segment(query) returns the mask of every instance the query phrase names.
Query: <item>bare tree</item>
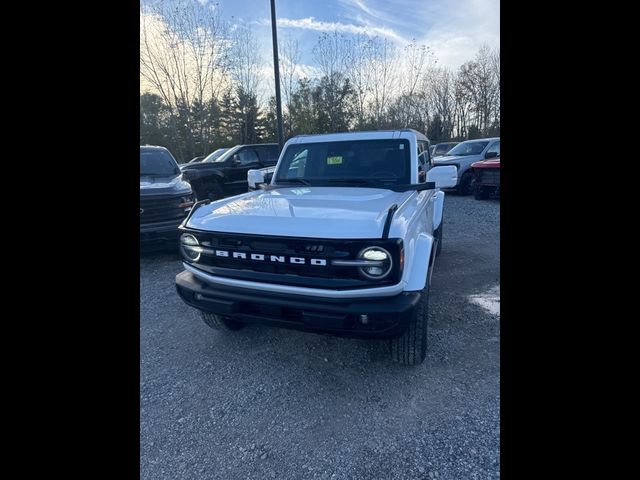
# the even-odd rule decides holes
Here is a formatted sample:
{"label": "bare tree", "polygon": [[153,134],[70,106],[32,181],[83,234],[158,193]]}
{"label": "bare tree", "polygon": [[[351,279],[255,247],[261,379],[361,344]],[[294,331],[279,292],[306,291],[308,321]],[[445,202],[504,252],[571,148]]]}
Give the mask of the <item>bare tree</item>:
{"label": "bare tree", "polygon": [[371,103],[373,122],[376,128],[381,128],[386,125],[385,116],[389,104],[395,92],[398,82],[397,70],[399,63],[399,58],[396,50],[393,44],[387,39],[381,40],[378,36],[372,40],[372,48],[368,49],[368,68],[370,68],[371,89],[372,93]]}
{"label": "bare tree", "polygon": [[260,82],[260,70],[262,59],[259,53],[259,47],[258,42],[251,29],[244,26],[237,26],[232,35],[233,44],[231,50],[231,60],[230,64],[232,77],[236,84],[245,92],[257,95]]}
{"label": "bare tree", "polygon": [[343,74],[346,69],[348,61],[347,52],[345,48],[347,44],[347,40],[344,35],[335,31],[331,33],[323,32],[320,36],[312,51],[315,61],[318,65],[323,76],[331,78],[337,73]]}
{"label": "bare tree", "polygon": [[450,70],[443,68],[438,69],[433,69],[430,74],[427,88],[428,92],[428,98],[434,115],[438,115],[442,122],[443,136],[448,139],[453,138],[453,131],[456,112],[455,107],[455,78],[453,74]]}
{"label": "bare tree", "polygon": [[298,68],[301,54],[298,41],[286,36],[283,40],[279,48],[280,54],[279,58],[281,74],[281,86],[284,98],[285,122],[285,136],[289,138],[292,134],[292,127],[291,112],[292,98],[298,84],[299,75]]}
{"label": "bare tree", "polygon": [[255,130],[257,119],[258,90],[261,82],[260,71],[262,59],[259,53],[259,45],[251,29],[243,25],[236,27],[232,35],[231,64],[231,74],[234,81],[236,105],[239,111],[241,129],[240,138],[244,141],[255,136]]}
{"label": "bare tree", "polygon": [[369,53],[370,49],[374,48],[372,40],[368,37],[362,34],[357,34],[346,40],[344,46],[346,69],[346,75],[350,80],[353,90],[355,122],[357,128],[363,128],[367,122],[367,108],[371,95],[372,68],[369,61],[373,56]]}
{"label": "bare tree", "polygon": [[482,46],[478,52],[474,60],[467,62],[461,66],[459,74],[460,86],[465,92],[472,102],[473,121],[483,135],[487,133],[490,127],[496,107],[496,101],[499,95],[499,80],[495,75],[494,61],[491,50],[486,46]]}
{"label": "bare tree", "polygon": [[227,71],[227,49],[226,28],[220,17],[218,9],[200,3],[179,0],[170,4],[163,1],[156,2],[141,9],[140,36],[140,62],[141,86],[159,95],[172,112],[171,125],[174,135],[183,136],[183,144],[179,148],[181,157],[195,154],[195,135],[199,137],[202,154],[206,151],[211,135],[206,122],[206,106],[209,101],[217,99]]}

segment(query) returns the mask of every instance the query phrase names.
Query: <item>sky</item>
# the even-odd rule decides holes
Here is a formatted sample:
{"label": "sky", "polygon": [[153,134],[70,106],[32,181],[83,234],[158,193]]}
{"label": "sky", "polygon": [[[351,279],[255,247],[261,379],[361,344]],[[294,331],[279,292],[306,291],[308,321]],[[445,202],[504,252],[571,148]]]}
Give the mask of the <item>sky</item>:
{"label": "sky", "polygon": [[[401,47],[412,41],[428,47],[437,61],[436,66],[456,69],[465,62],[473,59],[480,47],[485,44],[495,49],[500,46],[500,23],[499,0],[275,0],[279,43],[289,39],[298,41],[301,57],[297,68],[300,75],[312,78],[319,76],[319,70],[315,65],[312,50],[322,32],[358,33],[385,38]],[[270,13],[270,0],[182,0],[188,2],[198,2],[211,8],[217,8],[223,20],[229,23],[232,28],[242,25],[250,29],[258,43],[261,60],[259,96],[272,96],[273,60]],[[142,4],[151,3],[155,0],[141,0]]]}
{"label": "sky", "polygon": [[[321,32],[339,31],[375,35],[386,38],[401,46],[414,39],[419,43],[428,46],[435,55],[439,65],[455,69],[465,62],[472,59],[481,45],[486,44],[492,47],[499,47],[500,35],[500,23],[499,0],[276,0],[276,14],[278,21],[278,38],[290,37],[298,40],[302,55],[302,64],[313,65],[312,48]],[[223,17],[233,23],[250,25],[259,40],[263,55],[271,56],[270,0],[194,0],[203,3],[218,3]]]}

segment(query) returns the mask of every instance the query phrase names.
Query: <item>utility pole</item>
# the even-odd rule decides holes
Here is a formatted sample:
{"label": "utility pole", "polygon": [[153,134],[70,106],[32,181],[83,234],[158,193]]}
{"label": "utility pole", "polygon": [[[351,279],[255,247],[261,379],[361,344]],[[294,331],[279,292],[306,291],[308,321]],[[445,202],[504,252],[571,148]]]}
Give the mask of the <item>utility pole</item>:
{"label": "utility pole", "polygon": [[275,84],[276,104],[277,126],[277,137],[280,150],[282,150],[284,142],[282,114],[281,104],[280,85],[278,52],[277,33],[275,7],[275,0],[270,0],[271,6],[271,14],[272,34],[273,46],[274,68]]}

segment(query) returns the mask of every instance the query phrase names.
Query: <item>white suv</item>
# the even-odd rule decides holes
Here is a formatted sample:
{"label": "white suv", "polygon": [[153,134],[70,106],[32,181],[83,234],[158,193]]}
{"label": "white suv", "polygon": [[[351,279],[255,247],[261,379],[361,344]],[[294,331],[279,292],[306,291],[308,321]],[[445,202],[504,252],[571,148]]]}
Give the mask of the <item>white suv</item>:
{"label": "white suv", "polygon": [[290,139],[284,147],[270,183],[255,191],[216,201],[206,200],[197,204],[182,226],[181,247],[185,270],[176,277],[177,291],[187,304],[199,310],[205,323],[215,329],[238,330],[248,322],[347,336],[390,339],[392,358],[399,362],[412,365],[422,363],[426,354],[428,290],[435,257],[442,247],[442,221],[444,194],[440,189],[455,186],[457,179],[455,166],[434,167],[429,156],[429,140],[414,129],[301,136]]}

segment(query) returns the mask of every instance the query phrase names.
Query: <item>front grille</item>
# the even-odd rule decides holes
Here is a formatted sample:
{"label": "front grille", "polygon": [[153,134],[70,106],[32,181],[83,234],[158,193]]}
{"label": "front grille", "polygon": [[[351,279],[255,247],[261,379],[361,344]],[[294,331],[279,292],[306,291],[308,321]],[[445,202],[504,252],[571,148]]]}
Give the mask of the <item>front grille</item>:
{"label": "front grille", "polygon": [[172,221],[178,223],[184,219],[186,215],[185,209],[179,207],[183,195],[164,197],[140,198],[140,225],[145,224]]}
{"label": "front grille", "polygon": [[[203,254],[194,266],[215,275],[241,279],[310,287],[344,289],[351,288],[378,286],[397,283],[402,273],[399,264],[401,240],[333,240],[280,237],[267,237],[251,235],[208,233],[188,230],[197,237],[201,246],[210,249],[245,253],[247,259],[224,257]],[[372,281],[362,277],[357,267],[332,266],[331,259],[354,260],[362,249],[371,246],[381,246],[388,250],[393,258],[393,270],[384,280]],[[268,259],[272,255],[286,258],[284,262],[250,260],[252,254],[264,255]],[[306,264],[294,264],[289,262],[289,257],[304,258]],[[311,265],[311,259],[326,261],[326,265]]]}
{"label": "front grille", "polygon": [[482,169],[480,172],[480,183],[488,185],[500,185],[500,169]]}

